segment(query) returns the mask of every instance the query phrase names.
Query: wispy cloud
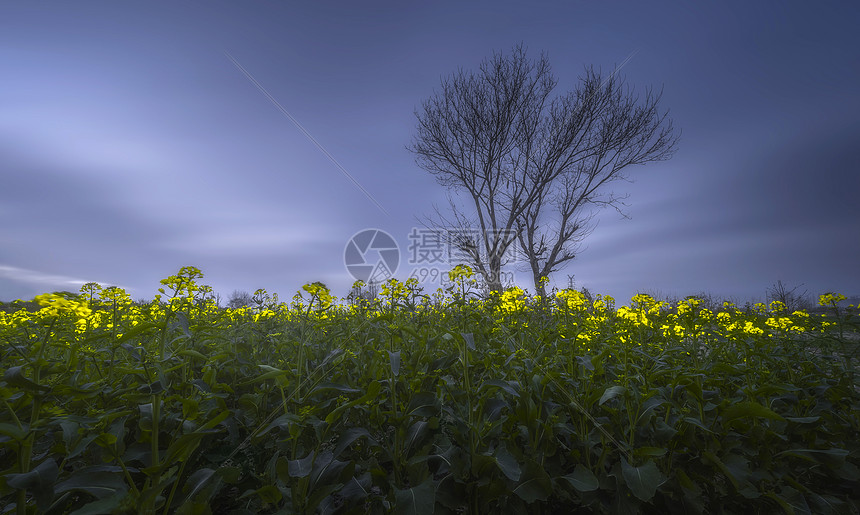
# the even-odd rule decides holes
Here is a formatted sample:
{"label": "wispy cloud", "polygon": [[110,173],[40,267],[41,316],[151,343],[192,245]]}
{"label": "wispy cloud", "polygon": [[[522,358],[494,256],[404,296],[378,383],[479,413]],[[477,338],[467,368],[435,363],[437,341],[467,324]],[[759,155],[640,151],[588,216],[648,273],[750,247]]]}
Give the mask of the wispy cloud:
{"label": "wispy cloud", "polygon": [[315,138],[282,106],[280,102],[276,99],[230,54],[225,52],[226,56],[234,65],[265,97],[286,117],[295,125],[304,136],[316,146],[321,153],[327,157],[358,190],[362,193],[381,211],[388,216],[388,212],[376,198],[372,196],[346,168]]}
{"label": "wispy cloud", "polygon": [[[0,264],[0,278],[9,279],[18,282],[34,285],[41,285],[52,286],[58,288],[66,288],[72,286],[79,288],[82,285],[88,282],[99,282],[92,279],[83,279],[60,275],[50,274],[32,270]],[[110,283],[100,283],[104,285]]]}

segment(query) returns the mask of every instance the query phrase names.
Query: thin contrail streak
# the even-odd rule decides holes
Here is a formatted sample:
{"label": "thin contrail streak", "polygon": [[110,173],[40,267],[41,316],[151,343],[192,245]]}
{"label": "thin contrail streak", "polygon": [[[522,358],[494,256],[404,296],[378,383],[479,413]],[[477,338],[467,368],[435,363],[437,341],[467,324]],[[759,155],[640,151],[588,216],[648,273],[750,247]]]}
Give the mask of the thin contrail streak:
{"label": "thin contrail streak", "polygon": [[600,86],[602,87],[630,61],[639,51],[639,49],[637,49],[632,52],[623,60],[621,64],[616,67],[607,77]]}
{"label": "thin contrail streak", "polygon": [[325,149],[288,111],[228,52],[224,52],[226,56],[243,75],[286,117],[298,128],[301,133],[317,147],[319,151],[329,159],[354,185],[358,189],[379,209],[387,216],[389,215],[386,209],[351,175],[347,169],[336,160],[334,156]]}

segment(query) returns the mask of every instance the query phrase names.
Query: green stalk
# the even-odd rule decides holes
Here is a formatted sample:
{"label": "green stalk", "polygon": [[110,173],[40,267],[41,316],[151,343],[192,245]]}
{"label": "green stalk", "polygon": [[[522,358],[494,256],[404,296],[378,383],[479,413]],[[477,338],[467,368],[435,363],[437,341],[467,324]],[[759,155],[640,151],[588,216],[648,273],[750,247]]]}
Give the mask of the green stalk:
{"label": "green stalk", "polygon": [[165,504],[164,510],[164,514],[167,515],[170,511],[170,507],[171,505],[180,481],[179,480],[182,476],[185,466],[187,465],[188,459],[182,461],[182,463],[173,486]]}
{"label": "green stalk", "polygon": [[[30,471],[32,450],[36,434],[35,427],[37,425],[42,402],[41,395],[38,390],[34,393],[29,428],[29,433],[23,444],[20,457],[21,473],[25,474]],[[36,359],[32,364],[33,368],[33,381],[37,386],[40,382],[41,362],[50,336],[56,323],[56,318],[53,319],[38,349]],[[20,490],[18,493],[17,510],[18,514],[22,515],[26,513],[26,490]]]}
{"label": "green stalk", "polygon": [[[35,437],[35,426],[38,421],[38,417],[41,407],[42,402],[40,396],[34,396],[30,420],[29,433],[23,444],[21,455],[21,473],[25,474],[30,471],[31,459],[31,455]],[[22,489],[18,493],[17,511],[19,515],[24,515],[26,512],[26,490]],[[39,377],[39,368],[36,368],[34,374],[34,380],[38,385]]]}
{"label": "green stalk", "polygon": [[[400,436],[400,429],[398,426],[394,432],[394,458],[393,462],[394,466],[395,482],[399,485],[401,480],[400,477],[400,461],[401,457]],[[390,382],[390,387],[392,403],[392,409],[393,419],[397,421],[397,406],[396,383],[396,379],[392,370],[389,366]],[[389,344],[390,352],[394,352],[394,338],[392,333],[390,336]]]}
{"label": "green stalk", "polygon": [[[161,465],[159,453],[159,426],[160,410],[161,392],[152,395],[152,426],[150,440],[151,438],[151,447],[152,467],[155,469],[153,475],[147,481],[149,487],[157,488],[160,482],[160,473],[157,468]],[[156,499],[157,495],[151,494],[152,505],[147,507],[149,513],[154,512]]]}

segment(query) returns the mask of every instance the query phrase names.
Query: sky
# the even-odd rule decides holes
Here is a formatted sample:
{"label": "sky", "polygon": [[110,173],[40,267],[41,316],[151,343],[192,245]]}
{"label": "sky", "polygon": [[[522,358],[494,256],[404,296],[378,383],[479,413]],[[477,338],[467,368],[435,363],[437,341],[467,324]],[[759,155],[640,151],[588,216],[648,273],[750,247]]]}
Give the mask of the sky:
{"label": "sky", "polygon": [[[0,3],[0,300],[25,299],[54,290],[77,291],[83,282],[122,286],[136,299],[151,299],[162,280],[188,264],[202,269],[207,283],[226,300],[234,290],[265,289],[288,301],[306,282],[321,281],[342,297],[355,279],[344,262],[349,239],[368,228],[390,234],[400,251],[397,279],[447,272],[456,262],[426,263],[412,255],[422,217],[447,208],[446,190],[417,165],[407,148],[416,132],[415,110],[456,70],[475,70],[484,59],[523,43],[532,59],[546,53],[562,93],[573,90],[587,65],[620,72],[635,91],[662,87],[661,103],[682,135],[673,159],[630,169],[631,183],[615,183],[612,192],[628,195],[624,218],[612,209],[601,212],[578,257],[551,277],[550,286],[565,288],[571,283],[624,301],[639,291],[674,298],[705,292],[720,298],[759,301],[777,280],[815,294],[831,291],[860,295],[860,43],[856,34],[860,5],[847,2],[557,2],[457,1],[41,2]],[[516,284],[531,290],[530,273],[515,264],[508,268]],[[377,249],[359,255],[371,264],[381,258]],[[440,283],[428,280],[424,288],[434,292]]]}

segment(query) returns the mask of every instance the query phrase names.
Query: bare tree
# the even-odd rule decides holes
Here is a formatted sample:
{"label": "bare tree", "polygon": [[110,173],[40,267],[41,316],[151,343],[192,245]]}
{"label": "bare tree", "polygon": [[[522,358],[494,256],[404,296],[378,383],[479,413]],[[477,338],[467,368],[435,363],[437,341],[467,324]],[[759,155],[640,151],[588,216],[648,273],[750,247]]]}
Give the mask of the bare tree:
{"label": "bare tree", "polygon": [[602,191],[609,182],[629,178],[623,173],[628,166],[670,158],[677,141],[668,115],[657,110],[661,95],[647,91],[641,102],[615,73],[605,76],[589,67],[575,91],[549,99],[557,83],[544,54],[536,61],[529,60],[521,45],[508,56],[497,54],[483,63],[475,74],[461,71],[442,81],[442,90],[429,99],[417,113],[418,131],[409,149],[416,154],[417,163],[451,191],[465,192],[466,201],[475,209],[473,218],[452,203],[453,223],[441,218],[470,237],[451,237],[450,243],[467,255],[493,291],[500,289],[499,276],[505,253],[517,240],[526,256],[538,293],[546,295],[541,279],[575,257],[578,243],[589,233],[595,210],[609,205],[618,209],[624,198]]}
{"label": "bare tree", "polygon": [[614,73],[605,76],[589,67],[575,92],[553,100],[538,133],[534,167],[546,180],[538,190],[534,202],[530,203],[517,221],[518,236],[529,263],[538,293],[546,295],[539,278],[545,277],[576,256],[578,245],[593,229],[591,222],[596,210],[609,206],[619,210],[625,197],[604,190],[607,184],[619,180],[628,180],[627,167],[670,158],[677,142],[670,118],[657,110],[661,96],[648,90],[642,100],[624,85],[624,80]]}
{"label": "bare tree", "polygon": [[251,306],[253,302],[251,294],[246,291],[238,290],[234,290],[230,296],[227,302],[227,307],[231,309],[236,309]]}
{"label": "bare tree", "polygon": [[803,285],[798,285],[791,288],[779,280],[767,290],[766,295],[768,304],[774,301],[780,301],[788,312],[793,312],[799,310],[807,310],[813,306],[808,296],[808,290],[800,290]]}
{"label": "bare tree", "polygon": [[528,61],[522,47],[517,47],[509,58],[499,54],[481,64],[478,73],[468,73],[462,70],[442,82],[440,92],[425,102],[421,110],[416,112],[418,123],[417,133],[409,149],[415,154],[418,164],[436,177],[437,181],[451,190],[466,191],[467,202],[474,208],[474,218],[467,215],[453,204],[453,229],[437,223],[448,234],[451,244],[465,254],[490,288],[496,291],[501,289],[500,273],[505,253],[516,240],[516,221],[536,196],[535,182],[540,179],[532,174],[528,141],[537,131],[548,97],[555,85],[547,59],[543,56],[536,62]]}

